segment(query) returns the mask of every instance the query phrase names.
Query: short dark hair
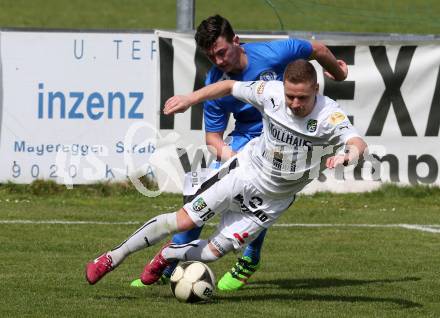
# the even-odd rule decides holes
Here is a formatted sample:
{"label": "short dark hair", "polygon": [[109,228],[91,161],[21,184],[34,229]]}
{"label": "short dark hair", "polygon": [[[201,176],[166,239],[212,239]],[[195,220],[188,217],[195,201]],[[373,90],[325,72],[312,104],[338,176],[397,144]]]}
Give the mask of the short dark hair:
{"label": "short dark hair", "polygon": [[231,25],[228,20],[221,16],[217,14],[218,15],[211,16],[201,22],[197,29],[195,36],[195,39],[198,46],[203,49],[206,50],[210,49],[217,39],[222,36],[229,42],[233,42],[232,41],[235,35]]}
{"label": "short dark hair", "polygon": [[316,84],[317,82],[317,76],[316,71],[313,65],[307,60],[300,59],[289,63],[286,67],[284,73],[284,80],[295,84],[307,82],[307,83]]}

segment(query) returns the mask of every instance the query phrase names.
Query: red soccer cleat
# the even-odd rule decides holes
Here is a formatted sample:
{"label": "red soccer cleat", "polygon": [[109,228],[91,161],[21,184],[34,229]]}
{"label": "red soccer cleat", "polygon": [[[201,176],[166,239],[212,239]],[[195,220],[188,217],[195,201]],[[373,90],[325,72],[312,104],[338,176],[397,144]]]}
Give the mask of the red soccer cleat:
{"label": "red soccer cleat", "polygon": [[93,285],[106,275],[106,274],[114,269],[112,265],[112,259],[110,255],[107,254],[109,253],[104,253],[104,254],[95,259],[94,261],[87,264],[86,267],[86,278],[89,283],[89,284]]}
{"label": "red soccer cleat", "polygon": [[170,264],[162,255],[163,250],[171,244],[169,243],[162,247],[162,248],[155,256],[150,263],[146,265],[142,274],[140,278],[144,285],[150,285],[158,281],[161,277],[163,272]]}

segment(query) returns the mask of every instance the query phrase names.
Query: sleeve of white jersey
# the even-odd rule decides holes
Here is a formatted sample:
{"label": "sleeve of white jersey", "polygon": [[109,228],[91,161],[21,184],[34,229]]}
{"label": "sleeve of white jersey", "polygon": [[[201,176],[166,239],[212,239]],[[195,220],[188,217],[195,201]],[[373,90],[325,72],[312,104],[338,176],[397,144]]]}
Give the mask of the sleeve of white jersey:
{"label": "sleeve of white jersey", "polygon": [[341,108],[338,107],[331,112],[327,119],[328,124],[332,127],[333,132],[333,136],[337,138],[340,142],[345,144],[348,140],[354,137],[361,137],[357,131],[354,127],[349,120],[347,115],[343,112]]}
{"label": "sleeve of white jersey", "polygon": [[353,126],[345,113],[339,105],[334,101],[328,98],[325,98],[325,113],[324,130],[326,134],[330,134],[330,139],[334,140],[336,144],[346,144],[348,140],[354,137],[361,137],[357,131]]}
{"label": "sleeve of white jersey", "polygon": [[244,102],[252,105],[262,112],[263,112],[264,108],[264,103],[263,105],[264,97],[264,88],[267,82],[263,81],[254,81],[242,82],[238,81],[234,83],[232,91],[232,95],[236,98]]}

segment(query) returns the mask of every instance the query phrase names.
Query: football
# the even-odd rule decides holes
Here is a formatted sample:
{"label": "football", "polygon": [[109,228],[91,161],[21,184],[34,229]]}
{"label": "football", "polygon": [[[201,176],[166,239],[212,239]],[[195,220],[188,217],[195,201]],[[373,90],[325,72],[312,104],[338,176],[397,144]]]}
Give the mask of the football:
{"label": "football", "polygon": [[213,296],[215,289],[215,278],[213,272],[206,264],[196,261],[192,261],[188,262],[184,262],[179,264],[174,271],[170,279],[170,284],[172,292],[177,299],[181,302],[191,303],[195,303],[209,300]]}

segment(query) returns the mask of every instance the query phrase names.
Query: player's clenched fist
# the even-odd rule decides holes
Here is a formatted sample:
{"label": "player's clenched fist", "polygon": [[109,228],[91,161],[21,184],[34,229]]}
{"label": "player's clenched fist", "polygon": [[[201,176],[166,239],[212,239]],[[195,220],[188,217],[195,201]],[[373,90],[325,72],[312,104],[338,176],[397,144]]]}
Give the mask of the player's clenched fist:
{"label": "player's clenched fist", "polygon": [[332,169],[337,167],[338,166],[342,165],[347,166],[349,161],[349,160],[348,156],[344,155],[337,155],[327,158],[326,162],[326,166],[328,169]]}
{"label": "player's clenched fist", "polygon": [[[340,70],[342,73],[342,74],[339,80],[344,80],[347,78],[348,72],[348,67],[344,60],[337,60],[337,64],[339,65]],[[325,69],[324,75],[331,79],[336,80],[335,76],[330,72],[326,70]]]}

